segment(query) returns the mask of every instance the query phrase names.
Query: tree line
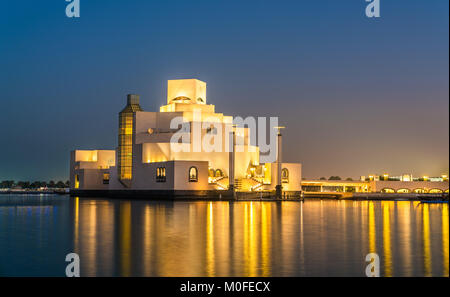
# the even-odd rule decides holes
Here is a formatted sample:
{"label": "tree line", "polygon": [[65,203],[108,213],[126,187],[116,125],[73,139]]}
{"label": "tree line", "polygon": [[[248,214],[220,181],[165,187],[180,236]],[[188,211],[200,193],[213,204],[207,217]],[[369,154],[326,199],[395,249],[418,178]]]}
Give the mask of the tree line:
{"label": "tree line", "polygon": [[[340,176],[330,176],[328,179],[329,180],[342,180]],[[346,178],[346,181],[352,181],[354,180],[350,177]],[[320,180],[328,180],[326,179],[328,178],[322,177],[321,176]]]}
{"label": "tree line", "polygon": [[23,181],[5,180],[0,182],[0,188],[17,188],[28,189],[49,188],[67,188],[70,186],[70,182],[67,180],[66,182],[60,181],[56,182],[52,180],[48,182],[44,181],[33,181],[35,182]]}

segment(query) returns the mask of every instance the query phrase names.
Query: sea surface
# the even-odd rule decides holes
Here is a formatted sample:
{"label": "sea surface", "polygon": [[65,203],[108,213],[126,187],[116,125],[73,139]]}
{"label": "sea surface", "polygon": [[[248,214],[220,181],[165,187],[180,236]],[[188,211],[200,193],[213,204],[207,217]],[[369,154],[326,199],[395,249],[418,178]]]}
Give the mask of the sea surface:
{"label": "sea surface", "polygon": [[0,195],[0,276],[65,276],[67,253],[79,254],[81,276],[365,276],[367,253],[378,253],[381,276],[449,276],[449,204],[424,204],[407,201],[348,201],[308,199],[303,202],[186,202],[97,199],[52,195]]}

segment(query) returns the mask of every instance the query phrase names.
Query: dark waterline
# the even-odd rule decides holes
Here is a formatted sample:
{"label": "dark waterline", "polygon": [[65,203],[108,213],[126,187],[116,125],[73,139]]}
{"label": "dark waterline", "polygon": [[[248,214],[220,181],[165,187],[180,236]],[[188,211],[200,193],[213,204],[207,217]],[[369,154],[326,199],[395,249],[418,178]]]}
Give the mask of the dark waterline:
{"label": "dark waterline", "polygon": [[423,204],[407,201],[363,201],[307,200],[303,202],[181,202],[93,199],[52,195],[2,195],[0,199],[0,276],[65,276],[65,256],[74,251],[81,256],[81,276],[365,276],[365,256],[372,251],[380,256],[381,276],[449,276],[449,227],[448,204]]}

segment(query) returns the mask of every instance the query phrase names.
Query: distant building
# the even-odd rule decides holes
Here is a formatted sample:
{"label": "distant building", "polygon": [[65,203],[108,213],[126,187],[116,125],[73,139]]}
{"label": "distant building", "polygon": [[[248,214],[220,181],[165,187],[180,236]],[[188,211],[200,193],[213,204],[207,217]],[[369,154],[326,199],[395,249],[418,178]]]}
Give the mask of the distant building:
{"label": "distant building", "polygon": [[313,180],[302,180],[302,190],[306,193],[313,193],[340,192],[344,193],[348,192],[363,193],[400,193],[404,194],[411,193],[415,193],[419,194],[424,193],[448,193],[449,189],[449,185],[448,178],[445,174],[440,177],[425,177],[415,178],[410,174],[403,174],[400,176],[390,176],[387,174],[379,175],[374,174],[367,176],[361,176],[359,181]]}
{"label": "distant building", "polygon": [[[301,191],[301,163],[282,163],[279,177],[277,163],[260,163],[259,147],[250,143],[248,138],[249,128],[245,127],[233,128],[233,117],[215,112],[215,105],[207,104],[206,83],[195,79],[168,80],[167,105],[161,106],[159,112],[144,112],[140,106],[138,95],[128,95],[126,107],[119,113],[118,147],[114,150],[75,150],[71,152],[70,165],[70,175],[71,193],[75,195],[121,195],[158,196],[213,197],[220,196],[224,190],[233,189],[244,192],[271,191],[275,189],[278,179],[282,180],[282,191],[295,193]],[[222,139],[218,151],[205,151],[200,144],[205,136],[217,135],[217,127],[224,131],[234,131],[234,139],[225,133],[221,134]],[[173,125],[175,118],[182,119],[177,125]],[[174,141],[174,135],[182,135],[181,139]],[[198,135],[191,132],[200,126]],[[230,141],[235,149],[230,152]],[[205,127],[204,123],[211,123],[215,124]]]}

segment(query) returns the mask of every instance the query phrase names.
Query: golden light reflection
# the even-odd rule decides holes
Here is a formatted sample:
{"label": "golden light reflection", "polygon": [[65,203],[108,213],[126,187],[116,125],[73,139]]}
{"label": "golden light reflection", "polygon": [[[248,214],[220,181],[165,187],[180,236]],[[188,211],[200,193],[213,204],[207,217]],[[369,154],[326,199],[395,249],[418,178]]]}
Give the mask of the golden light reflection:
{"label": "golden light reflection", "polygon": [[390,212],[390,206],[393,202],[384,201],[382,202],[383,208],[383,236],[384,258],[384,265],[385,271],[384,273],[386,277],[391,277],[392,275],[392,262],[391,247]]}
{"label": "golden light reflection", "polygon": [[[309,274],[307,266],[311,261],[318,261],[317,270],[326,265],[319,256],[327,253],[328,247],[341,250],[339,256],[342,261],[347,261],[352,245],[361,250],[378,253],[382,264],[382,276],[428,276],[437,273],[449,276],[449,204],[436,205],[405,201],[308,201],[301,203],[288,202],[279,204],[272,202],[213,202],[144,204],[138,207],[130,201],[115,201],[91,200],[74,197],[72,210],[74,221],[73,230],[74,249],[83,258],[82,275],[102,275],[189,276],[283,276]],[[330,235],[332,229],[340,234],[334,240]],[[25,209],[18,208],[22,212],[25,216]]]}
{"label": "golden light reflection", "polygon": [[151,223],[152,213],[152,208],[148,205],[146,205],[144,209],[143,235],[143,269],[144,275],[149,276],[151,275],[151,267],[150,263],[151,259],[151,233],[152,235],[151,229],[152,225]]}
{"label": "golden light reflection", "polygon": [[130,201],[124,201],[120,203],[120,250],[121,268],[122,276],[131,276],[131,205]]}
{"label": "golden light reflection", "polygon": [[[215,202],[218,208],[215,218],[217,228],[215,234],[216,249],[215,250],[215,256],[217,260],[222,259],[230,259],[230,225],[229,202],[227,201],[225,202]],[[216,276],[226,276],[230,275],[230,265],[229,261],[218,261],[218,263],[216,266]]]}
{"label": "golden light reflection", "polygon": [[250,275],[248,276],[257,276],[257,258],[258,254],[256,237],[256,231],[257,233],[254,217],[254,206],[253,202],[250,202],[250,211],[249,232],[249,262],[250,268],[249,266]]}
{"label": "golden light reflection", "polygon": [[304,267],[305,263],[304,260],[304,246],[305,248],[304,241],[304,227],[303,229],[304,220],[303,211],[304,203],[302,200],[300,203],[300,263],[301,267]]}
{"label": "golden light reflection", "polygon": [[[413,224],[411,218],[411,203],[407,201],[396,201],[397,213],[397,219],[399,223],[399,232],[404,235],[401,238],[402,242],[399,244],[402,248],[401,253],[402,264],[404,271],[403,275],[407,276],[411,276],[411,266],[412,260],[411,256],[412,238],[412,228]],[[413,210],[418,205],[413,203]]]}
{"label": "golden light reflection", "polygon": [[371,253],[375,253],[376,251],[376,231],[375,214],[374,205],[373,201],[370,201],[369,204],[369,252]]}
{"label": "golden light reflection", "polygon": [[244,232],[244,249],[243,253],[244,257],[244,272],[247,277],[250,273],[249,268],[249,244],[248,217],[249,217],[248,210],[248,203],[245,203],[244,208],[244,222],[243,226]]}
{"label": "golden light reflection", "polygon": [[271,275],[270,257],[271,231],[271,203],[262,203],[261,208],[261,240],[262,274],[263,277],[267,277]]}
{"label": "golden light reflection", "polygon": [[449,206],[447,202],[442,205],[443,206],[442,211],[442,239],[443,267],[443,276],[448,277],[449,275],[449,209],[448,211]]}
{"label": "golden light reflection", "polygon": [[79,253],[79,197],[75,197],[74,200],[74,208],[75,212],[74,217],[74,249],[75,253]]}
{"label": "golden light reflection", "polygon": [[423,221],[423,242],[424,262],[425,276],[430,276],[432,275],[431,266],[431,261],[430,240],[430,231],[429,210],[429,205],[425,203],[424,205],[423,203],[423,215],[422,213]]}
{"label": "golden light reflection", "polygon": [[[87,272],[88,270],[89,275],[96,275],[97,267],[95,263],[97,258],[97,249],[98,247],[97,242],[98,238],[97,229],[97,202],[89,203],[85,214],[88,214],[88,217],[86,229],[88,236],[87,235],[88,240],[86,246],[88,250],[88,257],[87,261],[88,267]],[[85,223],[87,222],[82,222]]]}
{"label": "golden light reflection", "polygon": [[[97,251],[98,257],[103,263],[105,271],[112,271],[114,266],[113,264],[114,254],[114,249],[112,245],[115,239],[115,235],[112,228],[114,224],[114,209],[112,203],[109,201],[102,201],[97,204],[97,230],[99,246]],[[101,273],[102,277],[105,274]]]}
{"label": "golden light reflection", "polygon": [[207,209],[207,221],[206,232],[207,230],[206,239],[206,251],[207,269],[206,267],[207,276],[211,277],[215,276],[215,266],[214,243],[214,236],[213,213],[213,206],[212,202],[210,202]]}

